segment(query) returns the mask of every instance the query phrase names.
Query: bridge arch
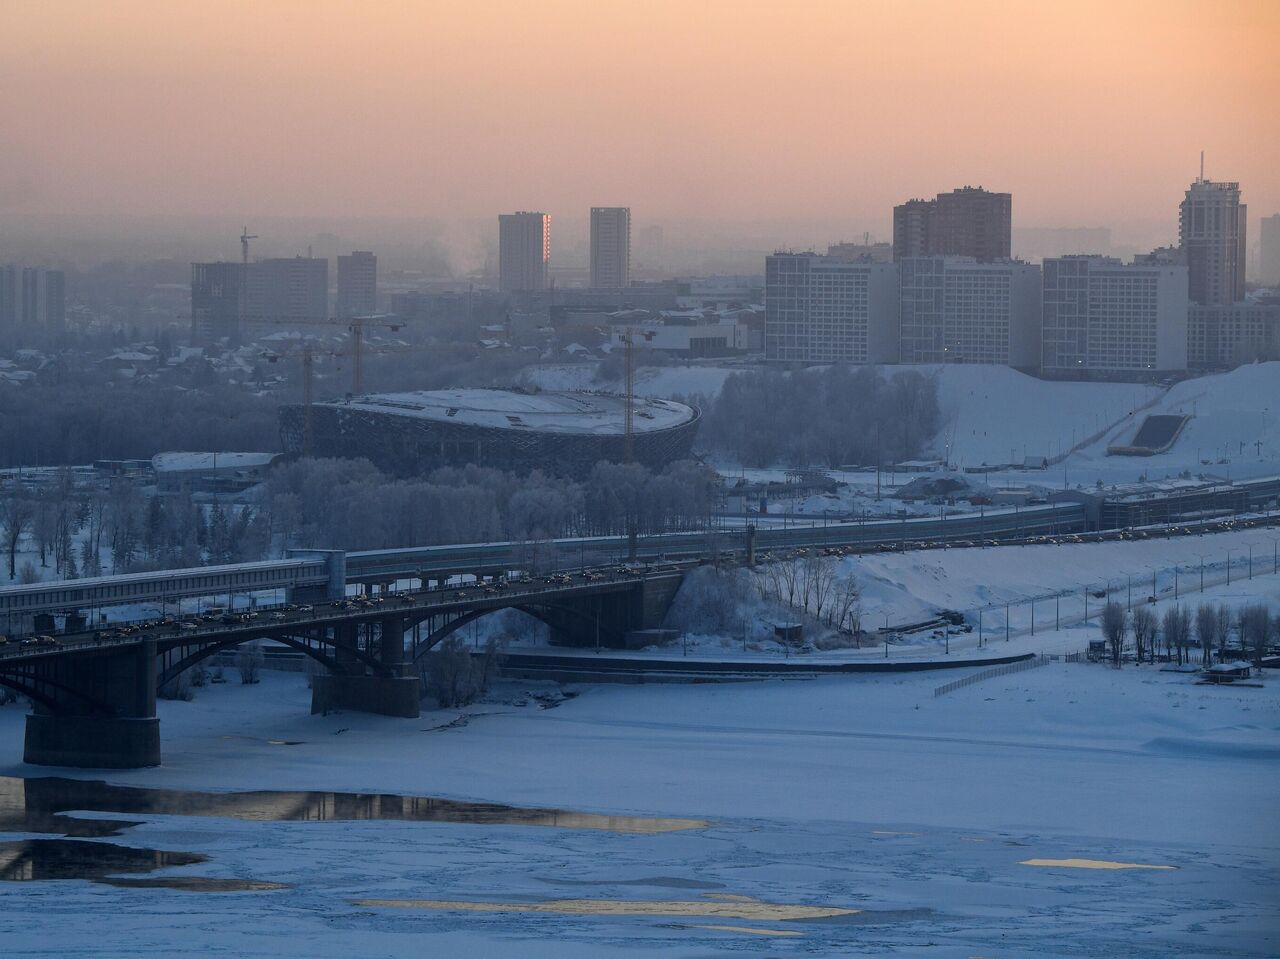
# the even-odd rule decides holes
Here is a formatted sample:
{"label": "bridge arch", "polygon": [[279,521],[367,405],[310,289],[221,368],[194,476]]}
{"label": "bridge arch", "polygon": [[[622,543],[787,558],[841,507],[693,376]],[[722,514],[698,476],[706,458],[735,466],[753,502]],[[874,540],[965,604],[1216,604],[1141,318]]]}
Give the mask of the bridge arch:
{"label": "bridge arch", "polygon": [[114,711],[106,705],[72,686],[48,678],[42,675],[24,672],[20,673],[0,672],[0,685],[17,693],[38,704],[54,714],[64,712],[66,708],[66,698],[60,700],[45,691],[52,690],[79,701],[94,715],[111,716]]}
{"label": "bridge arch", "polygon": [[[301,652],[322,665],[331,672],[341,671],[341,665],[336,658],[321,651],[326,648],[332,650],[340,647],[335,641],[324,638],[309,642],[290,635],[276,635],[268,633],[234,638],[202,644],[176,661],[171,663],[157,673],[157,687],[164,686],[186,670],[223,651],[235,648],[245,643],[269,639]],[[359,648],[341,646],[350,650],[356,660],[373,669],[376,674],[383,674],[387,672],[386,666]],[[161,654],[161,658],[168,653],[185,647],[175,646]]]}
{"label": "bridge arch", "polygon": [[566,619],[575,619],[585,629],[595,629],[596,617],[592,614],[571,606],[556,604],[516,604],[507,606],[468,610],[433,630],[414,645],[411,661],[416,663],[435,646],[460,628],[483,617],[510,609],[518,610],[538,620],[554,630],[563,631]]}

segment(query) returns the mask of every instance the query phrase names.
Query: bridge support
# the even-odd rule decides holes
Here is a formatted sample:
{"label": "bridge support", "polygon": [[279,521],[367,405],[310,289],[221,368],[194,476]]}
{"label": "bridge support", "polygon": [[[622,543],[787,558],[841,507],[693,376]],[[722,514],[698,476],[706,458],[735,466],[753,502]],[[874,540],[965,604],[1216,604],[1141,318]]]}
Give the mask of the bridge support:
{"label": "bridge support", "polygon": [[63,716],[34,713],[27,716],[25,736],[24,761],[36,765],[115,769],[155,766],[161,763],[160,752],[159,719],[155,717],[121,718],[82,716]]}
{"label": "bridge support", "polygon": [[132,768],[160,765],[159,721],[156,715],[156,641],[146,640],[134,646],[99,651],[85,657],[50,663],[45,673],[36,678],[36,685],[45,692],[26,722],[24,761],[30,764],[87,768]]}
{"label": "bridge support", "polygon": [[[366,712],[404,718],[417,718],[420,714],[421,680],[406,667],[404,644],[405,620],[400,616],[388,616],[379,623],[378,658],[385,668],[382,674],[322,673],[312,677],[312,714],[321,713],[339,709]],[[356,640],[354,627],[350,627],[349,640],[353,645]],[[339,657],[340,661],[353,662],[353,657]]]}

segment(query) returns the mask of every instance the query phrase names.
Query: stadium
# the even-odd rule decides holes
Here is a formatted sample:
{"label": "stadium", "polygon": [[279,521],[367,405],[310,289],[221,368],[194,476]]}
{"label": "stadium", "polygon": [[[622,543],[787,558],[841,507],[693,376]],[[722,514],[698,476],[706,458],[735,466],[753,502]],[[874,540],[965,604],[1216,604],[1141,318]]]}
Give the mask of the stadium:
{"label": "stadium", "polygon": [[[490,389],[453,389],[369,395],[312,404],[311,454],[323,457],[365,457],[383,470],[401,475],[420,475],[440,467],[473,464],[522,474],[532,470],[583,478],[601,460],[621,462],[626,458],[625,424],[626,398],[622,395],[594,392],[550,392]],[[633,400],[632,460],[655,470],[689,455],[700,417],[698,409],[668,400],[638,397]],[[280,410],[281,441],[288,452],[304,451],[305,405],[285,405]]]}

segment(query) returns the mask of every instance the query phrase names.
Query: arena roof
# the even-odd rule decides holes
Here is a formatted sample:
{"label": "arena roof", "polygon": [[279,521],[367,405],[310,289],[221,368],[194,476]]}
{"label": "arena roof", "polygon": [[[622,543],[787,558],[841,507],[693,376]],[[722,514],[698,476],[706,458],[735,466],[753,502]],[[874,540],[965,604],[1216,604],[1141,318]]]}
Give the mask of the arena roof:
{"label": "arena roof", "polygon": [[[524,392],[518,390],[460,388],[454,389],[366,395],[317,405],[342,409],[359,410],[467,426],[564,434],[621,435],[624,430],[625,399],[622,395],[599,392]],[[696,411],[685,405],[668,400],[635,397],[633,409],[633,428],[636,433],[654,432],[683,425],[695,419]]]}

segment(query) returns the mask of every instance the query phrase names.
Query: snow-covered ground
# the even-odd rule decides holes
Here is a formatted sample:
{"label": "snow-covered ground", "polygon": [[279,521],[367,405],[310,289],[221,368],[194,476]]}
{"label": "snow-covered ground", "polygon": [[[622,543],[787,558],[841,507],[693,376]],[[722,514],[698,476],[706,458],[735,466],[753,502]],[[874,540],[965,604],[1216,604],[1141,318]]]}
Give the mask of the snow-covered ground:
{"label": "snow-covered ground", "polygon": [[[981,683],[935,698],[936,675],[896,675],[717,686],[588,687],[556,709],[539,709],[528,685],[506,684],[454,724],[452,711],[408,721],[353,714],[309,717],[303,676],[271,673],[260,687],[209,687],[192,703],[162,703],[163,768],[109,774],[114,783],[215,789],[303,789],[409,793],[611,813],[705,818],[708,827],[638,836],[597,830],[407,822],[263,822],[153,815],[111,842],[208,854],[210,862],[169,873],[277,881],[288,890],[221,894],[114,888],[73,880],[7,886],[0,931],[9,956],[195,955],[361,957],[430,954],[479,957],[710,956],[1271,956],[1280,934],[1280,842],[1273,822],[1280,786],[1271,768],[1280,756],[1280,689],[1195,687],[1187,676],[1150,669],[1057,664]],[[0,708],[5,774],[47,774],[18,764],[22,711]],[[1076,859],[1175,867],[1157,870],[1100,870],[1027,864]],[[754,902],[824,908],[831,917],[796,921]],[[362,904],[367,900],[411,901],[402,907]],[[592,915],[608,908],[654,914]]]}

